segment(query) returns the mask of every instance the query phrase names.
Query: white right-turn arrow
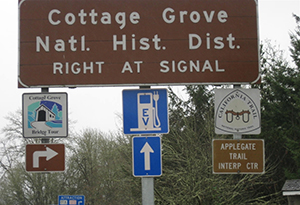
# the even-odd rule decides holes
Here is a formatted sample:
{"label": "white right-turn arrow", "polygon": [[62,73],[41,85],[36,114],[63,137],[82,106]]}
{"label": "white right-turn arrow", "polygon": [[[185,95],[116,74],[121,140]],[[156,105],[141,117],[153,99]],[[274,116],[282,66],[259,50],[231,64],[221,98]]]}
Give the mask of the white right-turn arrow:
{"label": "white right-turn arrow", "polygon": [[48,147],[46,147],[46,151],[35,151],[33,154],[33,168],[38,168],[39,166],[39,158],[42,157],[46,157],[47,162],[48,161],[57,155],[58,155],[58,153]]}
{"label": "white right-turn arrow", "polygon": [[147,141],[141,150],[140,153],[144,153],[144,162],[145,170],[149,170],[151,169],[150,164],[150,152],[153,153],[154,153],[153,149],[151,147],[148,143]]}

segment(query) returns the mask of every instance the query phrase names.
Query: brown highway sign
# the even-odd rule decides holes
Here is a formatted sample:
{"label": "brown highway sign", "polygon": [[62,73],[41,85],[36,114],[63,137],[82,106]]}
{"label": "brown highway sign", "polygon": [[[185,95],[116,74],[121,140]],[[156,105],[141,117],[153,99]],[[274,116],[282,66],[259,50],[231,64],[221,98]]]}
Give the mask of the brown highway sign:
{"label": "brown highway sign", "polygon": [[248,139],[232,140],[214,139],[212,144],[213,148],[213,173],[216,174],[263,174],[265,171],[264,140],[260,139]]}
{"label": "brown highway sign", "polygon": [[65,169],[65,145],[63,144],[29,144],[27,145],[26,146],[26,171],[31,172],[53,172],[64,171]]}
{"label": "brown highway sign", "polygon": [[199,0],[183,1],[163,0],[141,1],[129,0],[125,1],[113,0],[63,0],[59,1],[39,0],[19,0],[19,87],[66,87],[89,86],[130,85],[146,85],[198,84],[241,83],[256,82],[259,78],[259,68],[257,10],[257,2],[253,0]]}

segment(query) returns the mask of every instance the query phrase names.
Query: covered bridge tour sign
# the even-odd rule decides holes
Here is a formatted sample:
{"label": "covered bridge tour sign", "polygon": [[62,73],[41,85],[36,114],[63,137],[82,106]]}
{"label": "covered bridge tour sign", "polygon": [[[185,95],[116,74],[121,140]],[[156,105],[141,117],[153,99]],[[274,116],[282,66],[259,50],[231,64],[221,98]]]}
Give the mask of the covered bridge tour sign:
{"label": "covered bridge tour sign", "polygon": [[162,85],[203,83],[207,84],[226,83],[247,83],[256,82],[259,78],[259,68],[257,22],[257,2],[253,0],[195,0],[185,1],[163,0],[77,0],[19,0],[19,39],[20,48],[19,63],[19,87],[57,87],[131,85]]}

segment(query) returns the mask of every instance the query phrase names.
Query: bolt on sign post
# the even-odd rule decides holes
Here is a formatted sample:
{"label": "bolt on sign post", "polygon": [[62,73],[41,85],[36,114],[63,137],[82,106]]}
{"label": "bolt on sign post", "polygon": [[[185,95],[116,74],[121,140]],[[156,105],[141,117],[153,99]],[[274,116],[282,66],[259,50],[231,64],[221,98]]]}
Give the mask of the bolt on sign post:
{"label": "bolt on sign post", "polygon": [[162,0],[141,1],[129,0],[63,0],[59,1],[43,0],[19,0],[19,87],[66,87],[89,86],[130,85],[156,85],[189,84],[215,84],[252,83],[259,80],[259,49],[257,15],[257,0],[196,0],[184,1]]}
{"label": "bolt on sign post", "polygon": [[260,139],[239,139],[241,140],[213,139],[213,173],[216,174],[263,174],[265,171],[264,140]]}

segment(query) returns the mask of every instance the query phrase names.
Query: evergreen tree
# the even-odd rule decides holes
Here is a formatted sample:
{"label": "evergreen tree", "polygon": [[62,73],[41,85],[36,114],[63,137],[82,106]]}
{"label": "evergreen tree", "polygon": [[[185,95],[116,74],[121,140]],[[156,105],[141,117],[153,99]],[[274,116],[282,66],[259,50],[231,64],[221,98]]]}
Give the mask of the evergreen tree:
{"label": "evergreen tree", "polygon": [[278,204],[284,204],[284,200],[280,189],[276,191],[272,188],[273,182],[268,180],[275,174],[276,166],[270,163],[267,167],[265,175],[220,175],[212,173],[212,138],[228,138],[228,136],[216,136],[214,132],[214,111],[213,90],[207,86],[187,86],[186,89],[189,99],[185,101],[179,98],[170,90],[170,128],[170,133],[162,137],[163,143],[163,175],[156,179],[156,198],[157,204],[166,205],[166,204],[175,205],[222,204]]}
{"label": "evergreen tree", "polygon": [[262,112],[262,132],[261,136],[266,139],[266,151],[268,155],[272,157],[273,161],[277,161],[280,165],[278,169],[278,177],[275,181],[280,181],[280,186],[282,185],[286,178],[300,178],[300,154],[299,150],[300,134],[300,77],[299,72],[300,60],[300,30],[299,17],[295,16],[298,26],[294,34],[291,34],[291,55],[295,66],[292,66],[284,59],[281,51],[275,49],[270,45],[263,49],[263,61],[262,66],[263,70],[262,83],[260,86],[262,98],[261,102]]}

